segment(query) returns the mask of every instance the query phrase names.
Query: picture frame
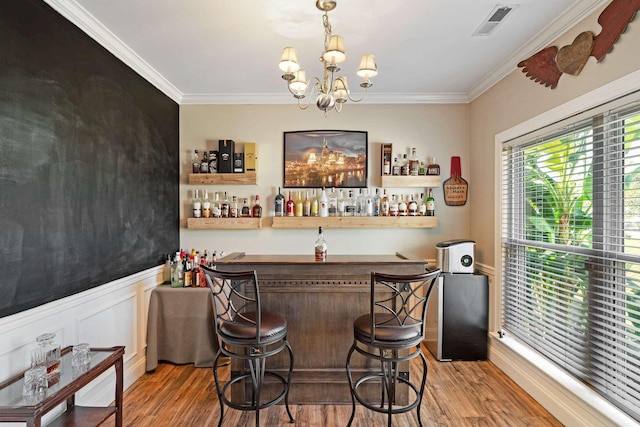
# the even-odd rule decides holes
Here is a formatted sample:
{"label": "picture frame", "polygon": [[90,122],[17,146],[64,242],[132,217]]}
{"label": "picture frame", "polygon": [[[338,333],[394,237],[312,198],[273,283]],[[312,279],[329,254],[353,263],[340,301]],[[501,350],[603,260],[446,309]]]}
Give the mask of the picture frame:
{"label": "picture frame", "polygon": [[283,188],[318,188],[322,187],[331,188],[363,188],[367,187],[368,165],[368,131],[340,130],[312,130],[310,131],[286,131],[283,138],[284,148],[283,175],[284,179]]}

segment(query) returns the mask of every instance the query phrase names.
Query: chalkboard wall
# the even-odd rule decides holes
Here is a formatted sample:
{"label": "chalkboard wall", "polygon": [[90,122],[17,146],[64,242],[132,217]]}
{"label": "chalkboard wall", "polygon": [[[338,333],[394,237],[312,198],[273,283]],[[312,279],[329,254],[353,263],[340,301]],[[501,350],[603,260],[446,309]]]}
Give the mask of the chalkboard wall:
{"label": "chalkboard wall", "polygon": [[0,318],[68,296],[160,264],[166,255],[179,246],[178,133],[179,106],[51,8],[40,0],[1,0],[0,5]]}

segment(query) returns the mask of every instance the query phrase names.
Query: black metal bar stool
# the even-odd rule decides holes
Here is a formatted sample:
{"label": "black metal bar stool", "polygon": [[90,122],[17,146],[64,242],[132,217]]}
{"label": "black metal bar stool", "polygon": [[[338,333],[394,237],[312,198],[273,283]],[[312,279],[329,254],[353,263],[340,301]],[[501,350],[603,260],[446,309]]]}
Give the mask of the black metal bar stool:
{"label": "black metal bar stool", "polygon": [[[284,399],[289,421],[294,422],[288,403],[288,398],[293,366],[293,352],[287,340],[287,321],[281,314],[262,311],[256,271],[238,272],[223,272],[203,267],[206,275],[206,280],[214,296],[215,328],[219,342],[219,349],[214,359],[213,371],[220,407],[220,417],[218,426],[222,425],[225,404],[234,409],[255,411],[256,427],[259,426],[259,416],[260,410],[278,403]],[[243,360],[244,370],[237,375],[232,375],[230,381],[221,386],[218,375],[218,360],[222,356]],[[289,367],[287,379],[278,373],[266,370],[266,359],[279,353],[287,348],[289,356]],[[233,402],[226,395],[227,390],[234,384],[241,383],[248,379],[251,383],[250,399],[246,399],[241,403]],[[265,375],[282,384],[282,388],[279,394],[266,402],[260,401]]]}
{"label": "black metal bar stool", "polygon": [[[421,348],[421,342],[424,338],[428,299],[441,270],[436,270],[416,275],[392,275],[373,272],[371,278],[370,312],[354,320],[354,340],[347,356],[346,367],[352,400],[352,413],[347,426],[350,426],[354,419],[356,400],[370,410],[388,414],[388,426],[391,427],[393,414],[408,412],[418,407],[418,422],[421,427],[420,407],[426,381],[427,363]],[[350,365],[354,351],[369,359],[380,361],[380,370],[365,374],[354,382]],[[423,373],[419,386],[411,381],[409,377],[399,373],[399,364],[420,356],[422,361]],[[398,405],[396,401],[396,389],[397,385],[407,385],[415,394],[415,399],[406,404]],[[381,389],[380,401],[364,398],[360,388],[365,384],[379,384]]]}

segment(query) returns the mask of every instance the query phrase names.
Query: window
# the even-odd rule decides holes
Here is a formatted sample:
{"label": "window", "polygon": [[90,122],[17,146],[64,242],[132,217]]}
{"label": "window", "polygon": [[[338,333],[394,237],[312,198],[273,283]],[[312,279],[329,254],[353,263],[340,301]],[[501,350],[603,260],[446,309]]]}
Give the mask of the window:
{"label": "window", "polygon": [[640,421],[640,103],[626,100],[590,111],[528,135],[504,143],[502,147],[501,241],[503,290],[502,328],[524,342],[636,419]]}

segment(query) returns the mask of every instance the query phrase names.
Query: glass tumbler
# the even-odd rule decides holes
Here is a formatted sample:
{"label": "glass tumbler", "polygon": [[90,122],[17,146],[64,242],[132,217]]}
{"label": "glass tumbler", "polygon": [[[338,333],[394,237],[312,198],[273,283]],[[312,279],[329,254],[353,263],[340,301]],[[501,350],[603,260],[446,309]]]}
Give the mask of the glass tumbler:
{"label": "glass tumbler", "polygon": [[46,394],[48,387],[47,375],[45,366],[36,366],[29,369],[24,373],[23,394],[24,399],[30,404],[35,404],[43,400]]}
{"label": "glass tumbler", "polygon": [[91,356],[89,345],[88,343],[80,343],[73,346],[72,351],[72,366],[84,366],[90,364]]}

